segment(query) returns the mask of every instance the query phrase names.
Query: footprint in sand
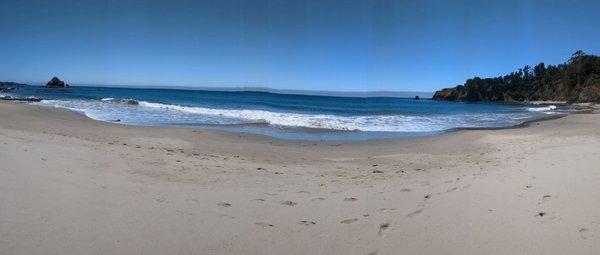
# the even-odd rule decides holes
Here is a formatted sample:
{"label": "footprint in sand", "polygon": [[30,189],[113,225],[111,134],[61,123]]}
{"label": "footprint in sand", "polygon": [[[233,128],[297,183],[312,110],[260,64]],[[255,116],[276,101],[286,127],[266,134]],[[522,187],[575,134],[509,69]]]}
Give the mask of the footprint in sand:
{"label": "footprint in sand", "polygon": [[235,219],[235,217],[228,215],[224,214],[220,214],[222,215],[219,215],[219,217],[224,218],[231,219]]}
{"label": "footprint in sand", "polygon": [[316,225],[316,222],[312,221],[301,220],[303,221],[299,221],[298,224],[309,226],[314,225]]}
{"label": "footprint in sand", "polygon": [[166,201],[166,198],[158,197],[160,198],[152,198],[157,202],[162,203]]}
{"label": "footprint in sand", "polygon": [[258,222],[254,224],[262,227],[274,227],[274,225],[272,224],[262,222]]}
{"label": "footprint in sand", "polygon": [[423,212],[424,209],[422,208],[417,210],[416,210],[412,212],[407,215],[409,217],[413,217]]}
{"label": "footprint in sand", "polygon": [[355,218],[351,218],[353,219],[346,219],[341,221],[340,223],[345,224],[350,224],[355,222],[359,220]]}
{"label": "footprint in sand", "polygon": [[292,201],[284,201],[280,203],[283,205],[292,206],[294,206],[298,204]]}
{"label": "footprint in sand", "polygon": [[221,202],[216,204],[219,206],[226,207],[231,207],[231,204],[229,203],[223,202]]}
{"label": "footprint in sand", "polygon": [[446,192],[447,193],[452,192],[458,190],[458,187],[452,187],[454,188],[447,189]]}
{"label": "footprint in sand", "polygon": [[380,223],[378,234],[380,236],[384,235],[388,230],[390,226],[390,223],[382,223],[381,225]]}
{"label": "footprint in sand", "polygon": [[584,239],[584,240],[590,237],[591,236],[590,231],[589,229],[585,228],[580,228],[579,231],[578,231],[582,239]]}

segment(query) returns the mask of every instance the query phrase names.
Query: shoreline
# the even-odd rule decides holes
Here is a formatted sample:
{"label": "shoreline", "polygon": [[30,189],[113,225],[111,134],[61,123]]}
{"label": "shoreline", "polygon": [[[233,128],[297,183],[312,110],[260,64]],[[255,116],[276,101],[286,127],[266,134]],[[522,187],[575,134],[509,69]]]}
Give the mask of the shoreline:
{"label": "shoreline", "polygon": [[600,180],[597,169],[600,144],[600,115],[596,113],[573,114],[560,118],[534,122],[522,128],[490,130],[460,130],[434,136],[371,141],[291,141],[253,135],[188,128],[130,126],[94,120],[67,110],[0,101],[0,253],[17,254],[283,254],[396,254],[400,251],[410,254],[594,254],[600,247],[600,200],[596,199]]}
{"label": "shoreline", "polygon": [[[246,134],[279,140],[299,141],[312,142],[317,141],[340,142],[360,142],[389,140],[435,136],[463,130],[496,130],[526,127],[529,123],[564,117],[572,114],[576,114],[593,112],[595,108],[594,104],[561,104],[559,108],[569,109],[574,111],[567,113],[555,113],[545,116],[533,117],[522,122],[511,126],[487,127],[458,127],[437,131],[405,132],[381,131],[340,130],[319,128],[299,127],[290,127],[282,129],[265,124],[234,124],[230,125],[216,124],[202,124],[194,125],[190,124],[174,125],[165,124],[147,125],[121,123],[118,121],[92,119],[83,112],[66,108],[38,105],[35,106],[67,110],[92,120],[107,123],[138,127],[184,128],[199,129],[235,134]],[[352,139],[339,139],[333,138],[329,139],[317,138],[308,138],[312,135],[317,134],[328,134],[336,136],[343,134],[350,135],[354,133],[364,135],[366,138]],[[253,127],[271,129],[270,133],[289,133],[287,139],[285,134],[281,135],[271,135],[264,133],[248,131],[242,131],[246,128],[251,128]],[[538,101],[534,102],[516,102],[516,104],[529,105],[554,105],[554,101]],[[12,98],[6,102],[23,103],[30,105],[28,100],[15,102]],[[297,138],[305,136],[306,138]]]}
{"label": "shoreline", "polygon": [[418,136],[411,136],[392,138],[361,140],[317,140],[283,139],[266,135],[243,132],[230,131],[200,127],[149,126],[139,125],[132,125],[94,119],[89,117],[83,113],[68,109],[46,106],[32,105],[26,102],[0,101],[0,106],[3,104],[23,106],[32,110],[37,109],[46,112],[51,112],[64,114],[70,117],[75,117],[74,119],[68,118],[72,121],[85,121],[93,126],[100,125],[104,127],[108,127],[117,128],[121,127],[129,131],[140,130],[151,132],[155,131],[166,132],[172,131],[176,133],[205,133],[209,136],[214,135],[231,140],[235,140],[242,138],[251,141],[267,141],[271,143],[278,143],[290,145],[295,144],[317,144],[321,145],[336,144],[356,145],[393,144],[401,144],[405,141],[412,142],[428,142],[439,138],[450,137],[467,132],[479,133],[481,131],[498,131],[520,129],[526,129],[536,123],[544,123],[574,115],[596,114],[598,107],[594,106],[585,106],[583,110],[567,114],[560,114],[544,116],[525,121],[522,123],[514,126],[493,128],[480,127],[472,128],[455,128],[439,132],[438,134]]}
{"label": "shoreline", "polygon": [[[163,117],[147,120],[134,117],[129,119],[123,115],[124,123],[108,110],[102,110],[104,105],[100,106],[81,106],[65,104],[58,104],[64,107],[68,106],[87,110],[101,107],[100,110],[89,110],[93,113],[97,114],[98,120],[114,123],[137,126],[171,127],[182,128],[196,128],[237,133],[253,133],[258,135],[272,137],[277,139],[315,141],[327,140],[336,142],[349,140],[360,141],[394,139],[401,139],[407,137],[419,137],[437,135],[464,129],[487,129],[512,128],[524,122],[534,121],[541,117],[533,115],[540,115],[543,109],[525,109],[525,107],[556,102],[487,102],[493,104],[504,104],[520,106],[518,112],[523,112],[521,117],[515,119],[507,112],[491,119],[474,117],[469,121],[462,122],[459,117],[453,117],[448,120],[430,120],[427,114],[419,114],[415,124],[403,124],[401,117],[389,120],[383,116],[374,120],[368,120],[361,124],[351,125],[353,119],[348,120],[343,118],[344,114],[313,119],[311,114],[287,118],[281,116],[261,115],[249,117],[249,122],[263,122],[267,124],[199,124],[198,122],[211,123],[228,123],[227,118],[219,120],[205,119],[205,117],[196,118],[164,117],[171,113],[165,112]],[[138,105],[137,101],[129,99],[121,99],[103,98],[99,100],[112,99],[107,101],[125,102],[120,105]],[[136,110],[117,108],[127,112],[130,117],[140,113]],[[404,130],[406,131],[359,131],[362,130]],[[20,94],[24,96],[33,93],[30,88],[27,93]],[[574,109],[570,106],[564,106],[565,108],[574,111],[580,108]],[[484,126],[482,127],[450,127],[454,126],[462,126]],[[171,123],[179,119],[183,123]],[[153,102],[151,101],[139,101],[143,103]],[[294,118],[301,118],[299,122]],[[106,95],[113,98],[115,95]],[[145,108],[139,111],[146,112]],[[78,113],[82,113],[78,110],[73,109]],[[230,117],[239,115],[226,115]],[[51,102],[48,107],[53,107]],[[286,125],[299,125],[297,126],[285,126]],[[528,117],[524,121],[523,116]],[[277,118],[283,118],[280,122]],[[280,124],[284,126],[278,126],[274,124]],[[410,132],[406,130],[417,130]]]}

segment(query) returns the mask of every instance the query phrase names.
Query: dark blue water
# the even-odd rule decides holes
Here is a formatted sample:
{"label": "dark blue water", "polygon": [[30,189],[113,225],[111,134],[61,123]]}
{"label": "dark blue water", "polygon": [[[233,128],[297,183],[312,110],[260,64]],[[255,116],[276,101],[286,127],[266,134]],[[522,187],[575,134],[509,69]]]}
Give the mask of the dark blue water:
{"label": "dark blue water", "polygon": [[553,112],[549,107],[536,107],[518,104],[462,103],[387,97],[342,97],[282,94],[263,92],[235,91],[215,91],[133,88],[77,87],[66,89],[47,89],[35,86],[30,86],[12,92],[13,96],[25,97],[32,96],[44,99],[38,105],[66,108],[82,113],[94,119],[134,125],[157,125],[205,127],[236,132],[248,132],[289,139],[330,140],[358,140],[432,134],[455,128],[468,127],[507,127]]}

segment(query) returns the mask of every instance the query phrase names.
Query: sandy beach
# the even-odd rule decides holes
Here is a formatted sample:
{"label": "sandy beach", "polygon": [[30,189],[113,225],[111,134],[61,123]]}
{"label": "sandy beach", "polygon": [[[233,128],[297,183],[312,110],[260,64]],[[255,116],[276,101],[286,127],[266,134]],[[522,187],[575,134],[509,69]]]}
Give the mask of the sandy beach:
{"label": "sandy beach", "polygon": [[278,140],[254,135],[227,133],[188,128],[138,127],[96,121],[66,110],[0,102],[0,254],[379,254],[599,254],[600,242],[600,115],[594,113],[570,115],[564,118],[532,123],[522,128],[494,130],[466,130],[428,137],[360,142],[317,142]]}

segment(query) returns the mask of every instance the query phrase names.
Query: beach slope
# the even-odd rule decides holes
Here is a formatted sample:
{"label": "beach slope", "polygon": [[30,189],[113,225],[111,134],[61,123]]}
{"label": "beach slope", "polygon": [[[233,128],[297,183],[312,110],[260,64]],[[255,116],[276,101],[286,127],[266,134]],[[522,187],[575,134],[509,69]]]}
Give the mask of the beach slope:
{"label": "beach slope", "polygon": [[600,249],[600,119],[598,114],[577,114],[558,119],[531,123],[524,128],[458,131],[438,136],[362,142],[311,142],[278,140],[252,135],[227,133],[187,128],[136,127],[95,121],[69,111],[0,101],[0,254],[596,254]]}

